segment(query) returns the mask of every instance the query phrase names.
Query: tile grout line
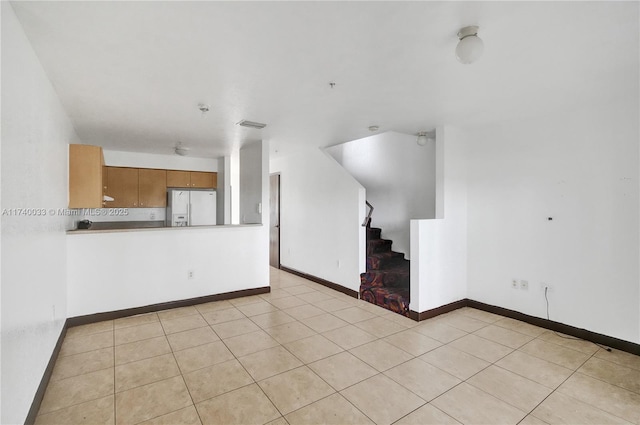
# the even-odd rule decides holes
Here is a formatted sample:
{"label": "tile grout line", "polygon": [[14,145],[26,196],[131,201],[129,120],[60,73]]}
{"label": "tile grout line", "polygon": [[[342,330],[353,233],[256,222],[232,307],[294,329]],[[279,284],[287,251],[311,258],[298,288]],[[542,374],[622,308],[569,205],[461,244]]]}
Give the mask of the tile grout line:
{"label": "tile grout line", "polygon": [[[631,393],[640,396],[640,392],[628,389],[614,383],[609,382],[603,379],[581,372],[577,369],[574,373],[578,373],[584,376],[615,387],[617,388]],[[589,360],[595,356],[593,356],[588,359],[585,363]],[[584,364],[580,366],[580,369]],[[634,369],[628,368],[629,369],[633,370]]]}
{"label": "tile grout line", "polygon": [[[513,374],[549,389],[553,392],[555,388],[549,386],[534,380],[515,371],[506,368],[496,363],[494,365],[499,368],[505,371]],[[517,349],[513,352],[497,361],[499,361],[516,352],[516,351],[526,355],[530,355]],[[555,366],[563,367],[543,359],[535,358],[541,360],[542,360],[547,362]],[[572,370],[570,369],[565,367],[565,369]],[[534,357],[536,356],[531,356]]]}
{"label": "tile grout line", "polygon": [[[549,397],[558,390],[558,388],[572,376],[577,373],[579,368],[580,368],[599,351],[593,353],[579,366],[561,383],[554,389],[541,401],[530,411],[526,412],[522,410],[516,406],[489,393],[475,386],[471,383],[468,383],[467,381],[493,365],[500,368],[508,371],[529,380],[533,382],[537,382],[513,372],[512,372],[507,369],[502,368],[498,365],[496,363],[502,359],[516,351],[520,351],[520,348],[527,344],[536,339],[540,339],[540,337],[543,333],[517,348],[512,350],[512,352],[507,354],[494,362],[490,362],[490,364],[469,377],[462,382],[464,382],[485,393],[525,413],[525,417],[520,421],[518,423],[525,419],[528,415],[532,415],[532,412]],[[585,355],[586,353],[557,344],[553,344],[559,347],[567,348]],[[557,364],[549,361],[540,357],[530,354],[534,357],[546,361],[555,365]],[[444,394],[462,383],[460,383],[446,391]],[[552,342],[541,339],[541,341],[545,342],[552,343]],[[503,345],[496,342],[490,340],[486,340],[501,345]],[[470,353],[466,353],[475,356],[473,357],[480,358]],[[454,347],[450,347],[450,348],[458,349]],[[547,388],[545,385],[539,384]],[[481,338],[481,336],[475,335]],[[563,367],[565,366],[559,365],[557,365]],[[527,354],[529,353],[521,352]],[[462,338],[461,337],[455,340]],[[449,345],[450,343],[445,344]],[[456,340],[450,341],[452,342]],[[485,361],[487,360],[481,359]]]}
{"label": "tile grout line", "polygon": [[[327,382],[312,369],[308,365],[304,360],[295,355],[296,354],[290,351],[285,345],[276,340],[280,346],[290,354],[302,364],[296,367],[276,374],[265,378],[260,381],[273,378],[273,377],[278,376],[296,369],[299,369],[303,367],[310,371],[323,382],[331,388],[334,392],[318,400],[316,400],[303,406],[301,406],[293,411],[286,414],[290,414],[294,412],[304,408],[312,404],[317,402],[334,394],[339,394],[343,397],[337,389],[336,389]],[[234,354],[234,356],[241,365],[252,379],[253,379],[256,384],[261,390],[265,396],[269,399],[276,409],[280,414],[282,418],[286,420],[285,416],[266,393],[260,385],[244,366]],[[308,328],[314,331],[314,335],[309,336],[286,342],[288,343],[286,344],[298,341],[318,335],[322,336],[322,334],[318,332],[311,328]],[[308,327],[307,325],[306,325],[298,319],[294,317],[294,321]],[[286,313],[284,310],[276,306],[273,306],[279,311]],[[352,404],[349,400],[347,400],[353,407],[360,411],[357,407]],[[313,305],[310,303],[301,306],[309,305]],[[367,418],[368,416],[362,412]],[[344,350],[340,352],[348,351],[343,349]],[[265,351],[264,349],[259,351]],[[256,353],[250,353],[251,355]],[[288,323],[293,323],[292,321]],[[348,324],[344,326],[345,328]],[[325,332],[332,331],[329,330]],[[299,307],[297,306],[292,308]],[[323,314],[325,313],[320,313]],[[334,330],[336,329],[331,329]],[[262,330],[265,331],[267,330]],[[330,357],[332,356],[327,356]],[[321,360],[323,359],[318,359]]]}
{"label": "tile grout line", "polygon": [[[506,354],[498,359],[492,362],[490,362],[475,355],[461,350],[455,347],[448,347],[457,350],[463,353],[467,354],[484,361],[489,364],[478,371],[447,390],[430,401],[427,401],[427,404],[439,397],[443,395],[464,383],[471,386],[493,398],[513,407],[521,412],[525,413],[525,417],[522,420],[529,414],[517,407],[508,402],[489,393],[480,388],[477,387],[468,381],[475,376],[492,366],[501,367],[496,364],[497,362],[516,351],[519,351],[519,348],[515,348],[509,347],[497,342],[489,340],[478,335],[474,335],[477,337],[499,345],[503,346],[512,350],[511,352]],[[455,339],[447,343],[428,351],[429,352],[444,346],[449,346],[453,342],[466,336],[474,334],[470,332],[465,335]],[[453,376],[458,379],[461,379],[456,376],[440,368],[439,367],[419,358],[421,356],[416,356],[419,360],[424,361],[430,365],[448,374]],[[457,329],[466,332],[466,331],[462,329],[456,328]],[[485,328],[486,326],[478,329],[479,330]],[[447,412],[443,412],[446,414],[451,417]],[[432,406],[435,407],[437,410],[437,406]],[[553,392],[556,390],[552,390],[552,394]],[[451,325],[446,324],[450,327]],[[529,379],[524,377],[522,378]],[[488,326],[492,324],[486,325]]]}
{"label": "tile grout line", "polygon": [[[459,421],[449,414],[440,409],[432,404],[431,405],[431,401],[427,401],[426,403],[415,409],[409,412],[392,423],[392,425],[407,417],[417,411],[428,405],[457,422],[459,422]],[[438,397],[435,397],[433,400]]]}
{"label": "tile grout line", "polygon": [[[227,345],[221,337],[220,341],[222,341],[225,346],[230,352],[234,357],[236,361],[243,369],[248,376],[252,379],[253,383],[225,392],[224,394],[237,390],[237,389],[246,387],[250,385],[254,385],[255,384],[258,388],[280,415],[283,419],[287,422],[279,408],[275,404],[273,400],[265,393],[264,389],[260,386],[256,380],[246,368],[244,365],[235,354]],[[215,398],[223,394],[219,394],[209,399]],[[282,346],[277,340],[279,346]],[[276,347],[271,347],[274,348]],[[260,350],[263,351],[265,350]],[[278,418],[274,419],[275,420]]]}
{"label": "tile grout line", "polygon": [[[481,373],[492,366],[501,367],[495,364],[498,362],[519,349],[512,349],[512,351],[493,362],[489,362],[476,356],[475,357],[488,363],[490,363],[467,378],[450,388],[446,391],[426,403],[429,404],[434,400],[439,397],[447,393],[464,383],[471,386],[476,389],[493,398],[514,408],[525,414],[525,416],[517,423],[519,423],[530,414],[524,411],[510,403],[494,395],[487,392],[482,389],[477,387],[468,381],[475,376]],[[443,413],[447,414],[448,416],[453,417],[456,421],[458,419],[443,411]],[[439,367],[430,363],[426,362],[432,366],[437,368],[441,370]],[[460,350],[457,350],[462,352],[473,356],[473,355]],[[432,406],[439,410],[437,406]],[[452,375],[448,372],[443,370],[443,371]],[[449,347],[455,349],[455,347]],[[454,374],[453,376],[457,378]],[[522,378],[529,379],[524,377]],[[450,341],[452,342],[456,340]],[[444,344],[447,345],[449,344]],[[536,381],[531,381],[534,382]]]}
{"label": "tile grout line", "polygon": [[[194,400],[190,390],[187,384],[182,370],[175,356],[173,348],[169,342],[168,337],[165,330],[161,320],[160,319],[160,323],[164,333],[167,340],[167,344],[168,344],[171,351],[171,354],[178,369],[180,376],[190,398],[193,407],[196,412],[201,423],[202,423],[202,419],[197,408],[196,408]],[[182,410],[185,408],[181,408],[174,411],[162,414],[157,416],[153,418],[145,419],[145,421],[149,420]],[[154,382],[160,382],[159,380]],[[201,316],[199,312],[197,313]]]}
{"label": "tile grout line", "polygon": [[[338,346],[344,350],[339,353],[333,354],[336,355],[346,352],[370,367],[378,373],[371,376],[367,377],[344,388],[339,390],[334,387],[320,376],[312,369],[308,365],[308,363],[303,363],[304,366],[306,366],[317,376],[333,389],[336,390],[334,394],[338,394],[347,400],[350,404],[373,422],[373,419],[369,417],[366,413],[362,411],[356,406],[348,399],[342,395],[342,391],[352,387],[361,383],[376,376],[381,375],[392,380],[394,383],[395,381],[383,373],[398,366],[399,366],[413,360],[417,358],[416,356],[401,349],[401,348],[387,342],[383,339],[396,334],[407,331],[409,328],[402,330],[376,339],[349,349],[345,349],[338,345]],[[404,352],[411,356],[412,358],[398,364],[389,368],[384,371],[380,371],[372,365],[367,362],[351,352],[351,350],[366,344],[372,343],[379,341],[383,341],[395,348],[399,349]],[[399,386],[400,385],[405,389],[413,394],[417,397],[426,402],[420,406],[416,410],[429,402],[427,401],[411,390],[396,382]],[[349,326],[354,326],[353,322],[346,325],[338,328],[325,331],[326,332],[330,332],[334,330],[341,329],[345,328]],[[322,360],[326,359],[334,355],[330,355],[321,359],[319,359],[311,363]],[[324,337],[321,332],[316,335],[320,335]],[[364,332],[369,333],[359,328],[357,328]],[[307,405],[300,408],[301,409],[309,405]],[[314,403],[320,400],[318,400],[310,404]],[[295,357],[295,353],[290,353],[293,354]],[[382,317],[381,315],[376,317]],[[323,398],[323,399],[329,397],[329,396]]]}
{"label": "tile grout line", "polygon": [[[598,352],[598,351],[593,353],[585,360],[565,379],[552,391],[541,401],[528,412],[525,418],[530,414],[538,419],[543,420],[532,414],[544,401],[545,401],[552,395],[557,392],[561,394],[558,390],[559,390],[561,386],[577,373],[580,368]],[[597,407],[591,406],[594,408],[601,411],[612,415],[613,416],[618,417],[618,416],[605,411]],[[564,394],[563,395],[574,399],[581,403],[585,402],[568,395]],[[623,417],[619,419],[624,420]],[[577,349],[573,351],[578,351]],[[547,342],[549,341],[544,341]],[[587,353],[582,353],[585,354]],[[538,356],[533,356],[536,357]]]}
{"label": "tile grout line", "polygon": [[[281,347],[287,351],[299,361],[301,362],[301,365],[285,371],[279,373],[265,378],[260,381],[273,378],[273,377],[278,376],[291,371],[304,367],[307,369],[331,388],[334,392],[318,400],[316,400],[303,406],[301,406],[297,409],[286,414],[290,414],[294,412],[310,405],[330,396],[334,394],[339,394],[339,391],[332,386],[327,382],[312,369],[308,365],[308,363],[306,363],[292,352],[285,346],[281,343]],[[276,406],[276,408],[280,412],[282,417],[284,418],[284,416]],[[301,340],[306,338],[301,338],[301,339],[289,342],[293,342]],[[262,388],[256,380],[256,384],[262,389]],[[316,335],[320,335],[318,332]],[[273,405],[275,405],[272,400]]]}

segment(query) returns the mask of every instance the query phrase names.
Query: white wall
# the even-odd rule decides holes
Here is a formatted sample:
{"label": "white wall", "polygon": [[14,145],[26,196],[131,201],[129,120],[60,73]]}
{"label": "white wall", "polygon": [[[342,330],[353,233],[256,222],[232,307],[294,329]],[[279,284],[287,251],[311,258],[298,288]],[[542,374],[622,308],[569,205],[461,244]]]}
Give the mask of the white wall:
{"label": "white wall", "polygon": [[417,145],[417,136],[393,132],[387,132],[327,148],[327,152],[331,155],[366,188],[367,199],[375,208],[372,218],[372,227],[382,228],[382,238],[393,240],[393,250],[404,253],[410,259],[410,219],[435,218],[435,143],[430,141],[424,146]]}
{"label": "white wall", "polygon": [[281,264],[286,267],[319,277],[357,291],[360,283],[359,274],[365,270],[364,257],[365,253],[364,244],[365,236],[364,229],[361,225],[365,215],[365,189],[331,157],[317,148],[298,154],[272,160],[270,166],[270,173],[281,172]]}
{"label": "white wall", "polygon": [[185,156],[142,153],[103,149],[106,166],[113,166],[143,168],[151,168],[194,171],[213,172],[218,171],[218,159]]}
{"label": "white wall", "polygon": [[[71,227],[71,218],[48,214],[38,217],[2,215],[1,324],[2,357],[1,364],[2,411],[0,421],[4,424],[23,423],[63,325],[66,317],[66,229]],[[2,143],[1,188],[3,209],[25,208],[64,209],[67,203],[68,143],[80,143],[69,119],[30,45],[15,15],[9,2],[1,2],[2,40],[2,95]]]}
{"label": "white wall", "polygon": [[411,220],[411,310],[418,312],[426,311],[467,297],[467,197],[466,152],[464,133],[459,129],[452,127],[439,127],[436,131],[435,164],[436,172],[435,196],[437,200],[436,208],[439,218],[426,220]]}
{"label": "white wall", "polygon": [[[253,288],[269,286],[268,255],[268,226],[225,226],[201,228],[143,230],[131,232],[77,233],[67,235],[69,282],[68,313],[69,317],[143,306],[158,303]],[[194,271],[194,279],[188,279],[188,270]]]}
{"label": "white wall", "polygon": [[[634,342],[640,342],[639,216],[638,198],[639,132],[638,81],[629,89],[630,99],[600,104],[593,108],[569,111],[562,115],[479,127],[469,132],[468,193],[468,269],[470,298],[540,317],[546,316],[544,293],[538,286],[543,282],[553,287],[549,294],[551,320],[560,322]],[[509,284],[513,278],[529,281],[529,290],[513,290]]]}

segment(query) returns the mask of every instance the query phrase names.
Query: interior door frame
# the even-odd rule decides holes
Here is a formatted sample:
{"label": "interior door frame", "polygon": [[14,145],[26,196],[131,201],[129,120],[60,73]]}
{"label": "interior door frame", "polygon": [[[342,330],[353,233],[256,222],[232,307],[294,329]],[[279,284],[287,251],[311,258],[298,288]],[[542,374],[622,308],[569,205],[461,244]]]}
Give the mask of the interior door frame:
{"label": "interior door frame", "polygon": [[[281,251],[280,247],[281,233],[281,179],[281,172],[270,173],[270,182],[269,187],[271,191],[271,181],[272,177],[277,177],[277,204],[278,202],[277,209],[277,228],[277,247],[278,251],[277,255],[277,268],[280,269],[281,267]],[[271,232],[272,223],[271,222],[271,212],[270,214],[269,221],[270,237],[270,245],[269,260],[270,266],[275,267],[275,266],[271,264],[272,259]],[[272,200],[270,192],[269,201],[270,199],[270,212],[273,211],[273,207],[271,204]]]}

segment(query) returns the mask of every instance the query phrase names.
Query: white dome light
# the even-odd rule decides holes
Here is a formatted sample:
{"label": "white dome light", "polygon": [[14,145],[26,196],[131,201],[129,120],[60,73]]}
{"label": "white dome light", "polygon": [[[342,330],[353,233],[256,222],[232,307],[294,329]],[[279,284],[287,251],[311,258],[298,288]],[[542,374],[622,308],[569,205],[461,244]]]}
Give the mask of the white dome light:
{"label": "white dome light", "polygon": [[424,131],[422,131],[417,133],[417,141],[416,141],[419,146],[425,146],[429,141],[435,142],[435,129],[430,132]]}
{"label": "white dome light", "polygon": [[182,156],[186,156],[188,153],[189,152],[189,148],[183,146],[182,143],[183,142],[178,142],[174,149],[175,154]]}
{"label": "white dome light", "polygon": [[458,61],[464,64],[469,64],[474,62],[481,57],[484,49],[484,42],[477,36],[478,28],[477,26],[470,26],[463,28],[457,33],[460,40],[456,48],[456,57]]}

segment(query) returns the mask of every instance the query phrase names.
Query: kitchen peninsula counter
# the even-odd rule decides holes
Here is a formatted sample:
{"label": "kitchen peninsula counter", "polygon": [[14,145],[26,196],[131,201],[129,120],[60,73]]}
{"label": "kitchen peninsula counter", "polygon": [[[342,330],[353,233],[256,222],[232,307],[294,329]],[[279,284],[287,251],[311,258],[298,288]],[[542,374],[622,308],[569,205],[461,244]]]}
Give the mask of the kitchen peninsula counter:
{"label": "kitchen peninsula counter", "polygon": [[171,231],[202,229],[230,228],[251,227],[262,226],[262,224],[241,224],[219,225],[198,226],[178,227],[165,227],[164,222],[118,222],[100,223],[94,222],[90,229],[72,229],[65,232],[69,235],[84,234],[111,233],[147,231],[162,231],[166,230]]}
{"label": "kitchen peninsula counter", "polygon": [[97,230],[72,230],[67,232],[68,287],[69,295],[67,309],[69,318],[121,310],[265,287],[269,287],[269,227],[261,224],[243,224],[239,225],[225,225]]}

